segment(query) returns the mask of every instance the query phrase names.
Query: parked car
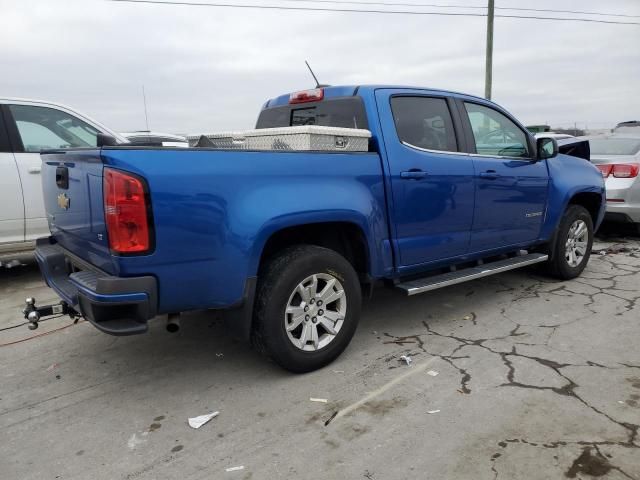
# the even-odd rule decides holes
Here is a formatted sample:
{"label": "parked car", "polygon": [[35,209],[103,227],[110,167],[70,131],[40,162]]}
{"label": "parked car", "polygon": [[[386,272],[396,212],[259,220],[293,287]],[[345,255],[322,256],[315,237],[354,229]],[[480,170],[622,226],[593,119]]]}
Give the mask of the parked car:
{"label": "parked car", "polygon": [[613,131],[615,133],[629,133],[637,135],[640,135],[640,121],[626,121],[617,124]]}
{"label": "parked car", "polygon": [[140,146],[167,147],[180,147],[185,148],[189,147],[188,139],[185,136],[163,133],[147,131],[138,131],[136,132],[130,132],[122,133],[121,135],[128,139],[132,144]]}
{"label": "parked car", "polygon": [[591,161],[597,166],[605,180],[607,202],[606,219],[617,222],[634,223],[640,233],[640,183],[639,179],[640,159],[640,127],[635,134],[623,133],[616,133],[589,138],[591,153]]}
{"label": "parked car", "polygon": [[[43,182],[51,236],[38,241],[36,256],[46,281],[60,295],[65,311],[81,313],[100,330],[117,336],[147,332],[148,320],[165,313],[174,330],[179,312],[198,309],[227,309],[229,325],[285,368],[299,373],[322,367],[337,357],[351,341],[359,319],[362,293],[383,282],[411,295],[533,264],[543,264],[549,273],[563,280],[579,276],[589,260],[594,231],[604,216],[604,182],[597,168],[585,159],[558,154],[556,140],[547,138],[537,140],[503,108],[482,98],[439,90],[378,86],[346,86],[291,93],[267,101],[258,119],[257,128],[278,129],[284,136],[290,126],[320,126],[368,129],[372,137],[362,152],[344,153],[351,140],[344,132],[329,142],[334,151],[276,151],[287,143],[275,138],[272,151],[218,150],[214,148],[152,149],[127,146],[43,154]],[[26,313],[36,323],[40,312],[33,305]]]}
{"label": "parked car", "polygon": [[50,102],[22,99],[0,98],[0,265],[12,265],[12,260],[34,249],[36,239],[45,235],[49,232],[42,195],[40,151],[46,149],[57,149],[75,147],[95,147],[97,133],[106,133],[122,143],[127,140],[103,125],[68,107]]}

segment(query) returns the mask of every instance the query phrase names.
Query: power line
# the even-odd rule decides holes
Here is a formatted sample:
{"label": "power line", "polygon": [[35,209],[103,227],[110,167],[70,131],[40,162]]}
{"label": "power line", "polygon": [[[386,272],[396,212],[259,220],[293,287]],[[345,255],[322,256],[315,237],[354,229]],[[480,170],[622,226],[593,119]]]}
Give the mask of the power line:
{"label": "power line", "polygon": [[[206,7],[229,8],[252,9],[305,11],[320,12],[353,13],[382,14],[407,15],[422,15],[472,17],[487,17],[486,13],[465,13],[443,12],[405,11],[362,9],[324,8],[316,7],[302,7],[266,5],[240,4],[214,3],[203,3],[183,1],[137,0],[105,0],[112,2],[161,5]],[[546,17],[518,15],[511,15],[499,14],[494,17],[524,19],[596,23],[626,25],[640,25],[640,22],[625,22],[610,20],[602,20],[578,18]]]}
{"label": "power line", "polygon": [[605,16],[625,17],[632,18],[640,18],[640,15],[618,14],[613,13],[597,12],[579,11],[567,10],[545,9],[526,8],[506,7],[494,7],[500,10],[525,11],[541,12],[564,13]]}
{"label": "power line", "polygon": [[[442,8],[475,9],[481,9],[486,10],[487,6],[471,5],[449,4],[404,3],[395,3],[387,2],[334,0],[278,0],[284,2],[299,2],[308,3],[341,4],[366,5],[388,6],[397,7],[419,7]],[[600,12],[567,10],[549,9],[524,8],[514,7],[501,7],[495,6],[495,10],[523,11],[576,14],[589,15],[640,18],[640,15],[621,14]]]}

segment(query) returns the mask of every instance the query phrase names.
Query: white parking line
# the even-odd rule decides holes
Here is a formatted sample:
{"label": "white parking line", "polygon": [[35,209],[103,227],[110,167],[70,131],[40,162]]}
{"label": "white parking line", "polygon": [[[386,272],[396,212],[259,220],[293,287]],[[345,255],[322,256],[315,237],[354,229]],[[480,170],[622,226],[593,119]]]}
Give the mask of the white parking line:
{"label": "white parking line", "polygon": [[325,424],[326,425],[337,419],[349,414],[353,412],[368,402],[391,389],[392,387],[414,375],[423,372],[433,364],[439,357],[433,357],[423,363],[410,368],[403,374],[393,379],[376,390],[371,392],[360,400],[340,410],[329,419]]}

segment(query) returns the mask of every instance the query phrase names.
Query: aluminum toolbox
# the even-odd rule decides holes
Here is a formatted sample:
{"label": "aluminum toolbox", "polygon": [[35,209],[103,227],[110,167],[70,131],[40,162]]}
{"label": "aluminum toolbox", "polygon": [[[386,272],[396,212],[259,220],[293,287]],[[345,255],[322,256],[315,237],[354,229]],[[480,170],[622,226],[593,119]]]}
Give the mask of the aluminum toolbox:
{"label": "aluminum toolbox", "polygon": [[[190,145],[207,146],[211,148],[277,151],[331,151],[364,152],[368,151],[369,141],[371,133],[367,130],[318,126],[297,126],[289,127],[251,130],[243,132],[231,132],[198,136],[189,136]],[[211,144],[206,144],[205,139]]]}
{"label": "aluminum toolbox", "polygon": [[187,138],[190,147],[204,147],[224,149],[246,149],[246,139],[242,132],[225,132],[224,133],[197,135],[188,135]]}

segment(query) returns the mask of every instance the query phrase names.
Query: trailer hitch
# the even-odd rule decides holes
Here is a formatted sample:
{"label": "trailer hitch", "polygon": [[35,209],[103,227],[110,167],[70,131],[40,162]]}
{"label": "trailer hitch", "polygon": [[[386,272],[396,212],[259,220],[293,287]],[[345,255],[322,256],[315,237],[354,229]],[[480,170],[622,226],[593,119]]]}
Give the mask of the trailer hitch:
{"label": "trailer hitch", "polygon": [[63,301],[57,304],[41,306],[36,306],[36,299],[31,297],[26,299],[23,311],[24,317],[29,322],[28,327],[31,331],[37,329],[41,320],[45,317],[56,315],[60,316],[67,315],[73,319],[81,317],[80,313]]}

